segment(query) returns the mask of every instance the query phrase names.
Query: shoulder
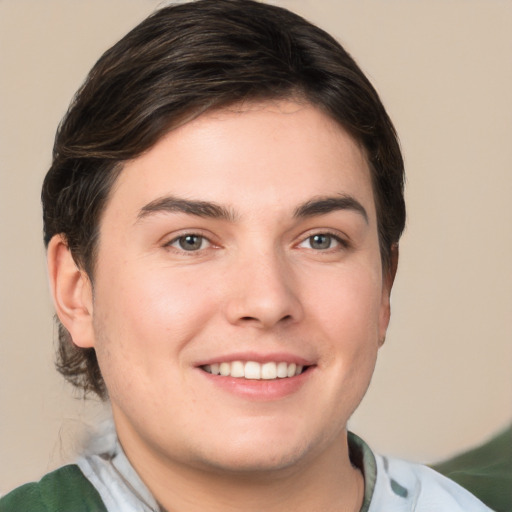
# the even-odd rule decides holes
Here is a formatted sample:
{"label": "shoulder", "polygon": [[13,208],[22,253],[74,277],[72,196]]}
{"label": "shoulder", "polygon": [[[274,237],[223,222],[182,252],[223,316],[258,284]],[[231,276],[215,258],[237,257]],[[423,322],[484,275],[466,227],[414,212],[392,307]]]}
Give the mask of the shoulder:
{"label": "shoulder", "polygon": [[[487,512],[491,510],[464,488],[428,467],[418,464],[411,463],[398,459],[376,455],[377,477],[372,501],[379,510],[385,504],[390,510],[424,512],[435,510],[437,512]],[[370,512],[374,509],[370,508]]]}
{"label": "shoulder", "polygon": [[106,512],[105,506],[96,490],[83,474],[77,465],[67,465],[46,475],[38,482],[26,484],[12,491],[0,500],[0,512],[55,512],[62,511],[85,512]]}

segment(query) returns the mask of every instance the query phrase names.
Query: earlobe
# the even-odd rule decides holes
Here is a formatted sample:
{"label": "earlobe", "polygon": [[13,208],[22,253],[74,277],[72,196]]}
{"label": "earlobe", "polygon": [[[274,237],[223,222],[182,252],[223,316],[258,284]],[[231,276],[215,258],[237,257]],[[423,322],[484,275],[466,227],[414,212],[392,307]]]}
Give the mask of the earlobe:
{"label": "earlobe", "polygon": [[92,289],[90,280],[85,271],[79,269],[72,256],[65,239],[62,235],[55,235],[48,244],[47,258],[49,282],[55,308],[60,321],[69,332],[75,345],[84,348],[94,347],[93,312]]}
{"label": "earlobe", "polygon": [[381,303],[381,308],[379,330],[379,347],[383,345],[386,337],[386,334],[390,319],[390,296],[397,270],[398,264],[399,251],[398,244],[394,244],[391,249],[389,265],[383,276],[383,281]]}

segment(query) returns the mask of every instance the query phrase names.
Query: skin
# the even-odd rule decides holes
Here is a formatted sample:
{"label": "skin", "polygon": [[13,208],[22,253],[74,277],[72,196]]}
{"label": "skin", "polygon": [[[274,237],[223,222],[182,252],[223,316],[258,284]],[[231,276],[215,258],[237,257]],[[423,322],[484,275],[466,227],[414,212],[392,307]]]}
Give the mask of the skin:
{"label": "skin", "polygon": [[[61,236],[52,239],[48,254],[50,280],[59,317],[78,346],[95,348],[110,397],[118,435],[127,456],[159,502],[169,510],[360,510],[364,480],[348,459],[346,423],[366,392],[389,320],[389,296],[393,277],[382,270],[373,193],[364,150],[337,124],[311,105],[283,101],[276,103],[253,104],[205,114],[168,134],[144,155],[126,164],[113,190],[102,219],[94,283],[74,263]],[[241,358],[299,357],[308,363],[308,371],[289,390],[280,383],[249,382],[249,386],[219,385],[219,377],[205,373],[199,365],[232,357]],[[220,207],[215,216],[183,212],[183,201],[210,202]],[[346,201],[313,213],[303,206],[327,197]],[[188,239],[194,250],[183,250]]]}

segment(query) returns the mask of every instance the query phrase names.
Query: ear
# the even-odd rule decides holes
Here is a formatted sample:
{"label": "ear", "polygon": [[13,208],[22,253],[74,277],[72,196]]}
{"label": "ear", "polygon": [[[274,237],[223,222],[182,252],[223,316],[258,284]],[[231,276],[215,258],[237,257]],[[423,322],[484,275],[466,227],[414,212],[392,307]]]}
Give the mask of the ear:
{"label": "ear", "polygon": [[398,244],[394,244],[391,248],[390,259],[388,267],[383,275],[383,279],[380,316],[379,323],[379,347],[382,346],[385,340],[386,334],[390,319],[390,295],[395,278],[398,266],[399,252]]}
{"label": "ear", "polygon": [[52,294],[55,308],[60,321],[69,332],[74,343],[77,347],[88,348],[94,346],[92,286],[90,280],[85,271],[79,269],[74,260],[65,239],[62,235],[55,235],[51,240],[48,246],[47,259],[50,289]]}

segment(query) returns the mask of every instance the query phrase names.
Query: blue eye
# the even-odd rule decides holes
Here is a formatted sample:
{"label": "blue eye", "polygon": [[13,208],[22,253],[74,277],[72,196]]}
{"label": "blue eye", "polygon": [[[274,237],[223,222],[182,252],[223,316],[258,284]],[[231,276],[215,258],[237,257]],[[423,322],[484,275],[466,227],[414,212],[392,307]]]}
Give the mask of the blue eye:
{"label": "blue eye", "polygon": [[326,233],[319,233],[306,238],[299,246],[320,251],[327,250],[344,245],[341,240],[337,237],[333,235]]}
{"label": "blue eye", "polygon": [[170,246],[175,247],[188,252],[197,251],[203,249],[207,246],[208,242],[206,238],[200,235],[192,234],[188,234],[179,237],[173,240],[169,244]]}
{"label": "blue eye", "polygon": [[309,237],[309,241],[310,245],[313,249],[323,250],[331,248],[331,245],[333,241],[332,237],[330,235],[320,234]]}

